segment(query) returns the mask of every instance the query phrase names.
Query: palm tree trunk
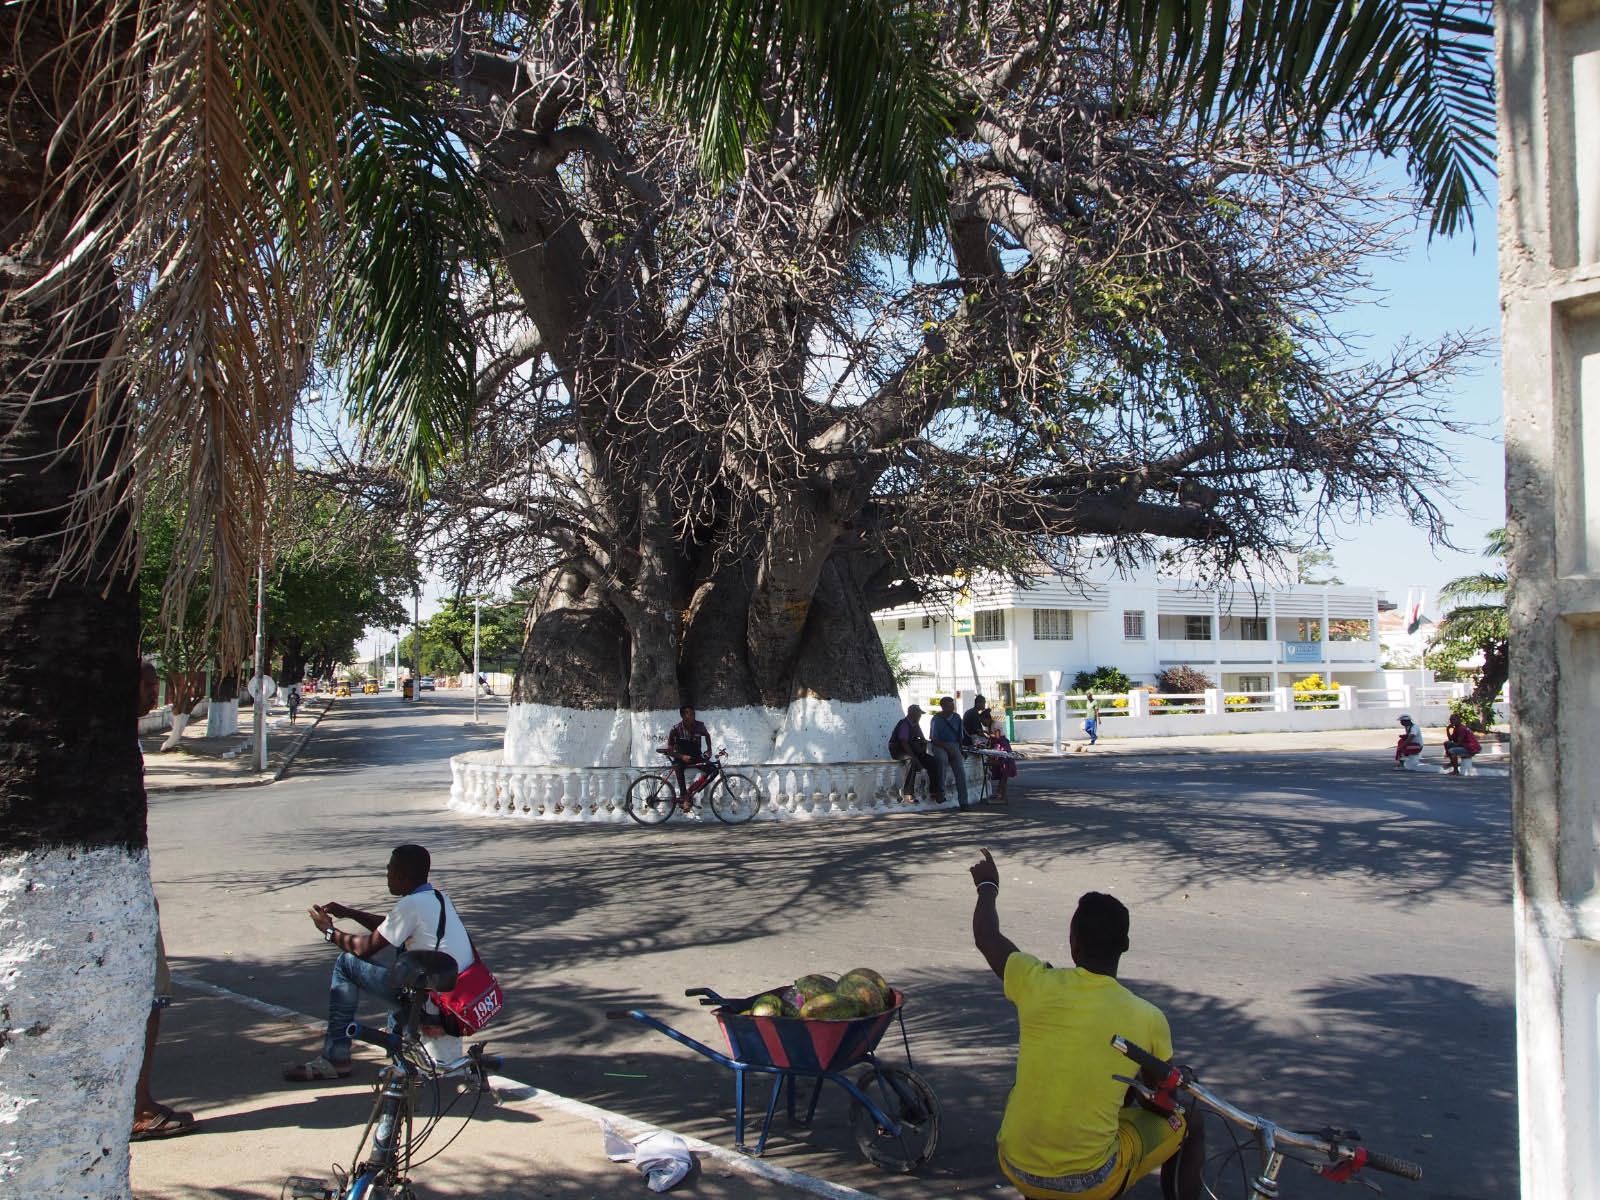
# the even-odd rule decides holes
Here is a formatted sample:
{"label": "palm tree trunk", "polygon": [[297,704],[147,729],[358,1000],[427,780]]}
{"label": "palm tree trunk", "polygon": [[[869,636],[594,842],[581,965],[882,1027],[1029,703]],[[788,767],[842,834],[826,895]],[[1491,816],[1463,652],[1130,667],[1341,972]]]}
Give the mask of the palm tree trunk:
{"label": "palm tree trunk", "polygon": [[52,6],[39,6],[3,51],[8,69],[0,73],[0,108],[10,119],[0,132],[0,235],[0,431],[4,453],[0,474],[0,929],[5,929],[0,977],[0,1111],[11,1117],[0,1162],[0,1195],[120,1197],[128,1193],[128,1136],[153,980],[155,919],[146,848],[145,803],[136,728],[140,680],[137,600],[129,576],[93,564],[76,578],[56,579],[68,501],[84,481],[84,463],[70,443],[94,394],[93,339],[78,347],[79,359],[41,374],[30,370],[54,325],[52,311],[19,303],[19,292],[40,277],[45,257],[16,218],[37,196],[47,132],[58,124],[27,80],[18,80],[19,64],[60,64]]}

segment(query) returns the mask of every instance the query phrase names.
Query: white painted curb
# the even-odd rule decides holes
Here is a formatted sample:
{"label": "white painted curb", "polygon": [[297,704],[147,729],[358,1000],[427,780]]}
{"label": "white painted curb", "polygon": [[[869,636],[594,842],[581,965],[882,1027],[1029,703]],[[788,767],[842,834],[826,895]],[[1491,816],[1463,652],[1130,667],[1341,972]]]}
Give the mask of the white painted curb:
{"label": "white painted curb", "polygon": [[[736,1171],[830,1200],[875,1200],[874,1194],[840,1185],[695,1138],[681,1135],[690,1149],[715,1160]],[[660,1129],[645,1122],[503,1076],[492,1076],[492,1082],[502,1099],[530,1101],[536,1105],[589,1120],[598,1126],[605,1122],[632,1140]],[[185,988],[245,1006],[269,1016],[298,1024],[320,1036],[325,1030],[326,1021],[189,976],[174,972],[172,981]]]}

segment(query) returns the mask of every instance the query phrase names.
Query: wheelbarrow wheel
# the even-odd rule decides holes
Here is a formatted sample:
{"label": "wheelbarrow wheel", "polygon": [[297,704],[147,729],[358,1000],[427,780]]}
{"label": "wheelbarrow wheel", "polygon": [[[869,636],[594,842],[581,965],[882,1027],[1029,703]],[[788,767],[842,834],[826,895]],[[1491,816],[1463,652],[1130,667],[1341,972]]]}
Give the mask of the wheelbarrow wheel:
{"label": "wheelbarrow wheel", "polygon": [[635,780],[629,787],[626,798],[626,812],[637,822],[644,825],[655,825],[665,822],[673,813],[678,803],[673,785],[664,777],[647,775]]}
{"label": "wheelbarrow wheel", "polygon": [[940,1130],[940,1105],[930,1085],[914,1071],[892,1067],[867,1068],[856,1080],[857,1086],[881,1112],[898,1124],[900,1133],[893,1135],[879,1125],[871,1112],[857,1100],[852,1099],[849,1115],[852,1133],[859,1150],[867,1161],[884,1170],[900,1173],[911,1173],[928,1162],[936,1151]]}

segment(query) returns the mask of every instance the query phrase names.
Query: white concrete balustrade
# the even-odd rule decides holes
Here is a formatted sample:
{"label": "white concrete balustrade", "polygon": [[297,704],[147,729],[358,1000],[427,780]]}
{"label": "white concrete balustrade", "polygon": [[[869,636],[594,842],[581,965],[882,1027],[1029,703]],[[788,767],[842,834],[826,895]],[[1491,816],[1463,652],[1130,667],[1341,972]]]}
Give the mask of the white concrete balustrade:
{"label": "white concrete balustrade", "polygon": [[[465,753],[451,759],[453,781],[448,806],[463,813],[520,819],[596,823],[630,823],[624,806],[627,788],[643,772],[637,767],[586,767],[538,766],[506,763],[500,750]],[[899,763],[886,760],[833,763],[730,765],[728,771],[753,778],[764,797],[756,820],[815,820],[956,807],[955,787],[948,781],[946,803],[937,806],[928,800],[926,774],[918,772],[916,804],[903,804],[899,798],[905,770]],[[975,758],[965,764],[972,800],[979,796],[982,768]],[[715,821],[710,811],[700,809],[701,820]]]}

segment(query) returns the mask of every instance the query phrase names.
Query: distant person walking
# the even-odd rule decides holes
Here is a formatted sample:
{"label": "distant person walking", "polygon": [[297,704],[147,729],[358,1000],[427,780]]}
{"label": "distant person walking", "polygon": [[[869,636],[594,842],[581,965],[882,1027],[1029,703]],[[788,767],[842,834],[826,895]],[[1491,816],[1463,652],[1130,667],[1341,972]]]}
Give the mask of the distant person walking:
{"label": "distant person walking", "polygon": [[1090,692],[1086,697],[1085,718],[1083,727],[1088,736],[1090,746],[1096,745],[1098,738],[1098,723],[1100,716],[1100,704]]}
{"label": "distant person walking", "polygon": [[299,685],[290,686],[287,697],[287,704],[291,726],[295,723],[301,702],[301,694]]}

